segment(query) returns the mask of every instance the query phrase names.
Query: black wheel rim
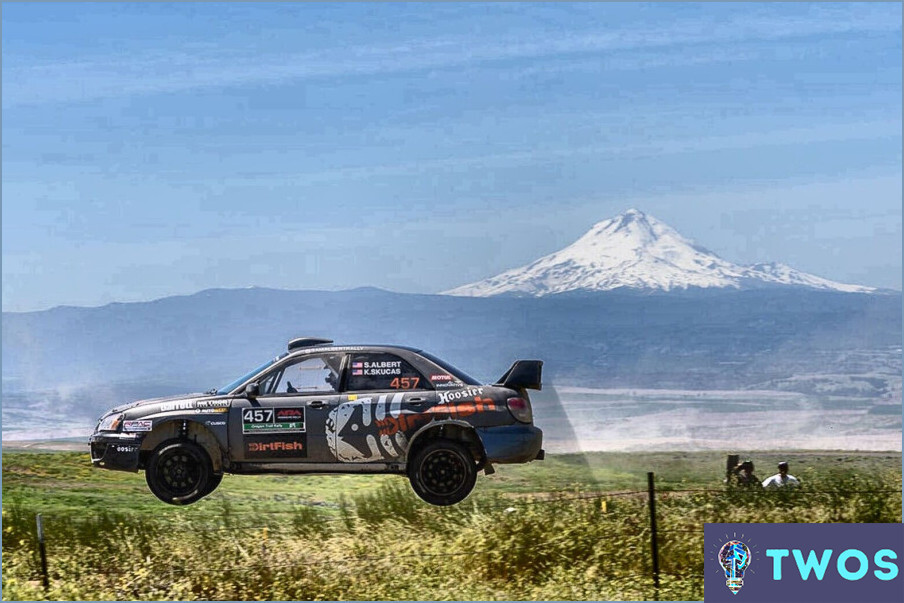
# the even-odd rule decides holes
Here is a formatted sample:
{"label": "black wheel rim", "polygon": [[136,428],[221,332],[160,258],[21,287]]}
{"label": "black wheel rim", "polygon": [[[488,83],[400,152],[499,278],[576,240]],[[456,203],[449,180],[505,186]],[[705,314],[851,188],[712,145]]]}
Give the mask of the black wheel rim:
{"label": "black wheel rim", "polygon": [[192,451],[182,450],[172,450],[163,454],[158,461],[155,473],[159,484],[170,494],[175,497],[183,496],[193,493],[199,486],[202,478],[203,468],[201,460]]}
{"label": "black wheel rim", "polygon": [[463,486],[467,477],[467,467],[463,458],[452,450],[436,450],[427,455],[422,464],[421,473],[421,478],[424,488],[433,495],[446,496],[453,494]]}

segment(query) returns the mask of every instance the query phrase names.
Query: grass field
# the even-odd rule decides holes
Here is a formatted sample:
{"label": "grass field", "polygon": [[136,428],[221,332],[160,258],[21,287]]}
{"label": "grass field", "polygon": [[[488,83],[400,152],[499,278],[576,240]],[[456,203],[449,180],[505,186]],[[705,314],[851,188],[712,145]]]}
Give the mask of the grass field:
{"label": "grass field", "polygon": [[[218,490],[194,506],[174,507],[158,502],[146,488],[143,475],[92,469],[87,454],[68,452],[3,452],[3,599],[579,599],[632,600],[653,598],[646,473],[655,471],[662,571],[660,599],[701,600],[703,522],[901,522],[901,453],[803,452],[781,454],[749,452],[762,479],[770,475],[778,460],[787,460],[804,485],[800,492],[751,494],[724,491],[724,453],[592,453],[584,455],[555,455],[528,465],[499,467],[495,476],[480,476],[475,492],[465,502],[451,508],[434,508],[416,499],[404,479],[396,476],[226,476]],[[41,589],[34,514],[44,515],[51,587],[46,593]]]}

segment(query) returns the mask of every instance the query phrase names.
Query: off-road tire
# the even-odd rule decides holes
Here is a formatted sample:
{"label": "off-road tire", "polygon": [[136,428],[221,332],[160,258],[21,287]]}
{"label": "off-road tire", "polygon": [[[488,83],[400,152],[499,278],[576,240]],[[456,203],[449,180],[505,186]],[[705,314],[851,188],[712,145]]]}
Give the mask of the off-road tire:
{"label": "off-road tire", "polygon": [[446,506],[458,503],[467,497],[475,486],[477,475],[476,464],[470,451],[462,444],[451,440],[440,439],[430,442],[417,451],[409,464],[408,475],[412,488],[421,499],[433,505]]}
{"label": "off-road tire", "polygon": [[200,446],[188,440],[169,440],[159,445],[152,453],[145,471],[146,481],[151,492],[165,503],[176,505],[185,505],[193,503],[210,493],[218,484],[218,480],[213,472],[211,460],[207,452]]}
{"label": "off-road tire", "polygon": [[206,496],[212,493],[220,484],[223,478],[224,474],[220,473],[211,473],[210,479],[208,480],[208,484],[203,495],[201,496]]}

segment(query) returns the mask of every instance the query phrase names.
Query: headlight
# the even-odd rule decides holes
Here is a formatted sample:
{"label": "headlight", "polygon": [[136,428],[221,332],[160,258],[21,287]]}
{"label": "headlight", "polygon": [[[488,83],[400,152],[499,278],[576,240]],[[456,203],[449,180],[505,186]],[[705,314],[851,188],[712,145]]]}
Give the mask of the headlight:
{"label": "headlight", "polygon": [[102,419],[98,427],[98,431],[117,431],[122,421],[123,415],[122,413],[113,415],[109,415]]}

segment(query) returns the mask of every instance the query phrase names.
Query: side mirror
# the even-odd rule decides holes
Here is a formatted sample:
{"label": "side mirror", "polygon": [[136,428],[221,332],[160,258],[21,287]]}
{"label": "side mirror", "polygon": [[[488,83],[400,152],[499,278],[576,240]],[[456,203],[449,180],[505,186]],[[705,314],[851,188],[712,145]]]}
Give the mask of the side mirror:
{"label": "side mirror", "polygon": [[258,383],[250,383],[246,385],[244,392],[248,398],[254,398],[260,395],[260,389]]}

